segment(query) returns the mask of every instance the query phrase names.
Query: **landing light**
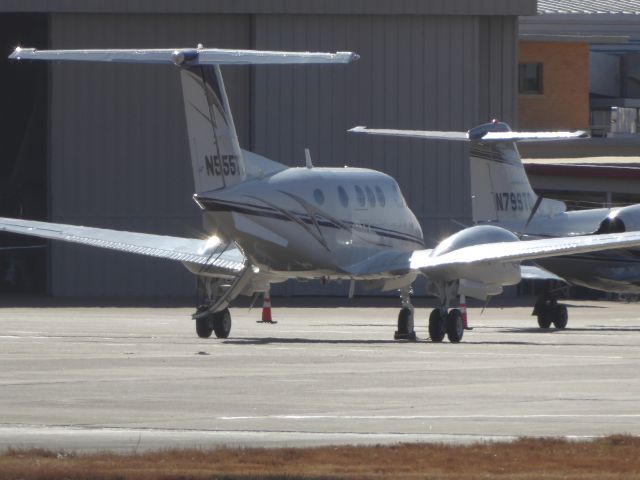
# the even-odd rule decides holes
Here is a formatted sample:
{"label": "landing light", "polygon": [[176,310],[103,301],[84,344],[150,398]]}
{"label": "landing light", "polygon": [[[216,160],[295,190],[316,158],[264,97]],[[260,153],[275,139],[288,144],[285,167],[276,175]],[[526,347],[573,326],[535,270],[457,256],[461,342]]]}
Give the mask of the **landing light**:
{"label": "landing light", "polygon": [[214,236],[211,236],[206,240],[204,248],[206,252],[207,251],[213,249],[214,249],[219,245],[220,245],[221,241],[218,236],[212,235]]}

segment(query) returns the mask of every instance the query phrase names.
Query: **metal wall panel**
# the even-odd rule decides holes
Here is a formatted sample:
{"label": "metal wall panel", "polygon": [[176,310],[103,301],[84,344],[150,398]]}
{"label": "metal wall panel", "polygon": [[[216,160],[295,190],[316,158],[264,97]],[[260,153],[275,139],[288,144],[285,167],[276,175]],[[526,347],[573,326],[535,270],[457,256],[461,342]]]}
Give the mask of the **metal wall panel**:
{"label": "metal wall panel", "polygon": [[[51,64],[50,173],[50,217],[52,221],[176,235],[201,234],[199,210],[191,199],[193,187],[178,70],[169,66],[141,65],[65,64]],[[250,17],[237,15],[218,16],[184,15],[177,16],[155,15],[51,15],[51,48],[105,48],[195,46],[198,42],[221,47],[249,48],[250,44]],[[76,295],[102,296],[137,295],[191,295],[194,291],[194,279],[181,265],[132,255],[125,255],[53,242],[51,254],[51,290],[55,296]],[[226,69],[226,78],[237,126],[243,136],[249,132],[248,70]]]}
{"label": "metal wall panel", "polygon": [[483,120],[496,118],[511,124],[513,128],[517,127],[517,77],[518,29],[517,18],[509,17],[488,17],[479,19],[480,27],[479,43],[480,77],[480,90],[485,93],[480,97],[480,115]]}
{"label": "metal wall panel", "polygon": [[365,14],[446,15],[537,15],[537,0],[107,0],[98,1],[74,0],[3,0],[0,6],[0,12],[108,13],[207,13],[310,14]]}

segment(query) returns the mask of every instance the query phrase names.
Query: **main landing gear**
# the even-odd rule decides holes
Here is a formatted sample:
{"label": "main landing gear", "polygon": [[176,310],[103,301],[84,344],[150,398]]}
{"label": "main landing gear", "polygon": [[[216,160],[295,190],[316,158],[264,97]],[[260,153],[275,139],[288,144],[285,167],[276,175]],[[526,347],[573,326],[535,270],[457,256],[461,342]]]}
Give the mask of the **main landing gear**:
{"label": "main landing gear", "polygon": [[548,329],[552,324],[558,329],[565,329],[568,322],[568,311],[566,305],[558,303],[556,297],[549,292],[547,292],[539,297],[534,307],[532,314],[537,316],[539,328]]}
{"label": "main landing gear", "polygon": [[[460,342],[463,336],[465,327],[465,322],[463,314],[460,309],[448,309],[448,300],[442,302],[441,307],[433,310],[430,315],[428,328],[431,340],[437,343],[442,342],[446,334],[451,343],[456,343]],[[402,303],[402,307],[398,315],[397,330],[394,335],[394,339],[399,340],[407,340],[416,341],[416,335],[414,329],[414,308],[410,301],[411,288],[407,288],[400,290]]]}
{"label": "main landing gear", "polygon": [[429,319],[429,332],[432,342],[439,343],[443,341],[445,333],[451,343],[459,343],[463,336],[465,327],[462,312],[458,309],[452,309],[448,310],[442,307],[432,310]]}
{"label": "main landing gear", "polygon": [[197,335],[201,338],[209,338],[213,332],[217,338],[228,338],[231,330],[231,316],[228,308],[218,312],[209,312],[207,307],[203,307],[195,314],[196,328]]}

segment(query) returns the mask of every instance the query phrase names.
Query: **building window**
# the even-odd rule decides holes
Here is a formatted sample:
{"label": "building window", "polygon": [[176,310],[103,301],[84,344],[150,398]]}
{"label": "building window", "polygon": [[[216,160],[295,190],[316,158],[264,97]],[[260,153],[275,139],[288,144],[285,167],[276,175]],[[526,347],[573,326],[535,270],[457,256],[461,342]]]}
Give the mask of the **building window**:
{"label": "building window", "polygon": [[543,63],[524,63],[519,65],[519,94],[543,94]]}

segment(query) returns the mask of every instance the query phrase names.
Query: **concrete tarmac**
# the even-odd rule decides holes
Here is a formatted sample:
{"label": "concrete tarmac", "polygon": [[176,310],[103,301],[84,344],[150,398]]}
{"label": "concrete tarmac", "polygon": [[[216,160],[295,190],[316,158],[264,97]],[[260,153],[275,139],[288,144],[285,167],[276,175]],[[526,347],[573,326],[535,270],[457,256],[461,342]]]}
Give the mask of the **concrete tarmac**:
{"label": "concrete tarmac", "polygon": [[273,299],[275,325],[257,324],[261,310],[232,309],[233,327],[230,339],[198,339],[187,308],[1,308],[0,318],[0,449],[33,447],[85,451],[110,450],[123,452],[177,447],[244,446],[301,446],[335,444],[376,444],[423,441],[465,442],[515,438],[519,436],[556,436],[582,438],[619,433],[640,435],[640,306],[636,304],[570,301],[568,329],[540,331],[528,306],[468,310],[473,331],[466,332],[461,344],[434,344],[427,340],[427,307],[416,308],[417,342],[392,341],[398,309],[385,302],[371,307],[331,308],[332,299],[316,300],[324,308],[278,308],[278,299]]}

